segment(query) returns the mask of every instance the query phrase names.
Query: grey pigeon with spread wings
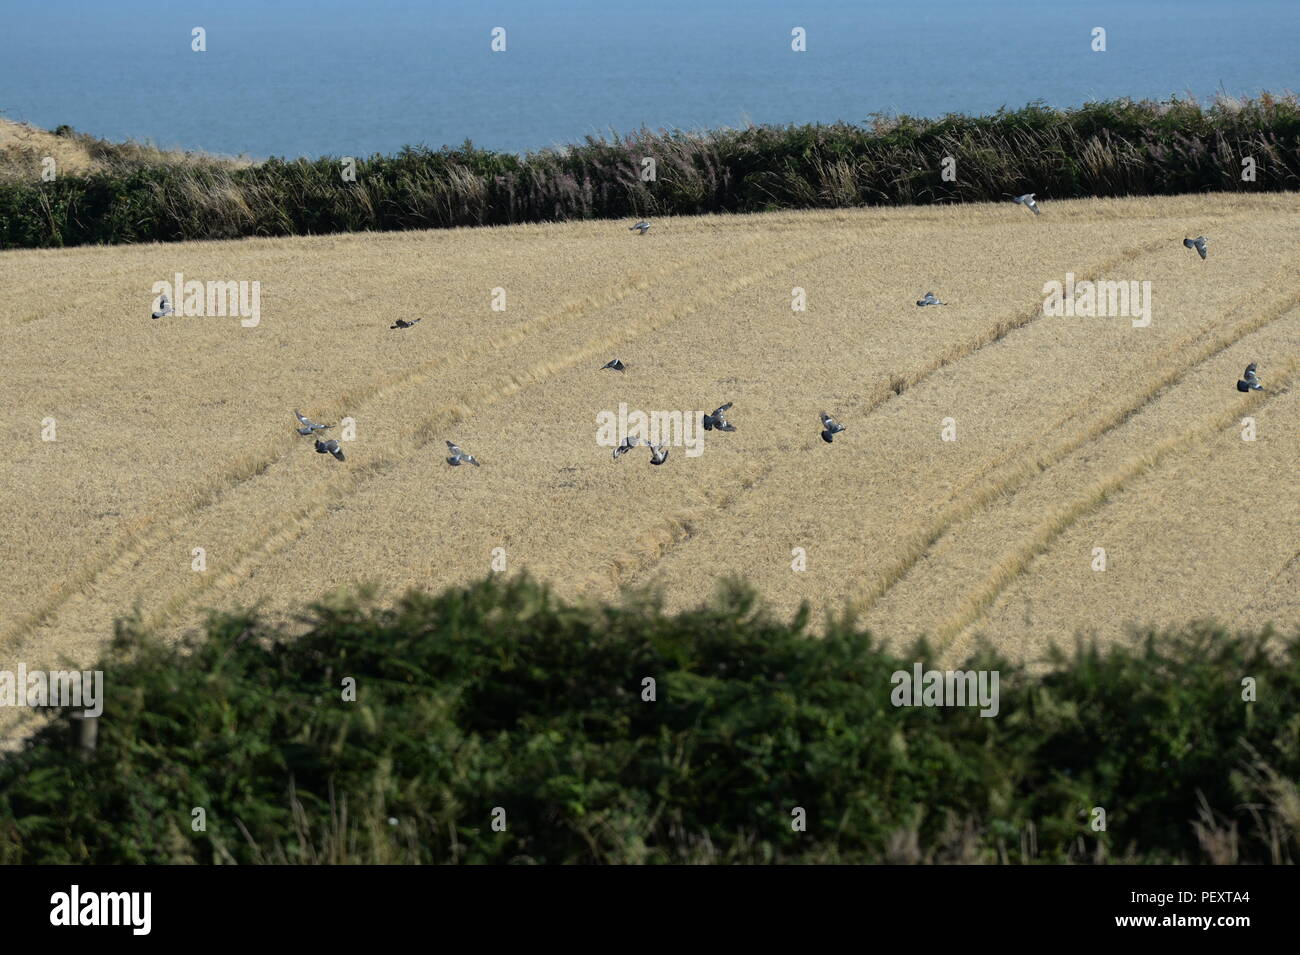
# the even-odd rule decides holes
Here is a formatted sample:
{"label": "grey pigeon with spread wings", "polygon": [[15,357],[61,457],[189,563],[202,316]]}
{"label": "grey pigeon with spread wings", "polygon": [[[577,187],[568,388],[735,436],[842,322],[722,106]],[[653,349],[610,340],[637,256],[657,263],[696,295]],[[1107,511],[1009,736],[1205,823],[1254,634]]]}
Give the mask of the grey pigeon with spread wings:
{"label": "grey pigeon with spread wings", "polygon": [[1036,215],[1040,215],[1041,212],[1035,200],[1035,192],[1012,198],[1014,202],[1025,206]]}
{"label": "grey pigeon with spread wings", "polygon": [[298,434],[308,436],[318,431],[322,431],[331,427],[330,425],[315,423],[301,414],[296,408],[294,413],[301,426],[296,430]]}
{"label": "grey pigeon with spread wings", "polygon": [[1202,235],[1195,238],[1185,238],[1183,241],[1184,246],[1190,249],[1195,249],[1202,260],[1206,259],[1208,238]]}
{"label": "grey pigeon with spread wings", "polygon": [[842,432],[845,430],[844,426],[838,422],[832,417],[825,412],[821,412],[820,417],[823,428],[821,432],[821,436],[824,441],[828,443],[833,443],[833,436]]}
{"label": "grey pigeon with spread wings", "polygon": [[481,466],[479,461],[473,456],[466,453],[458,446],[450,441],[445,441],[449,450],[448,463],[452,466],[459,466],[464,463],[472,464],[476,467]]}
{"label": "grey pigeon with spread wings", "polygon": [[1258,380],[1257,363],[1253,362],[1246,367],[1242,380],[1237,381],[1237,389],[1242,392],[1255,391],[1262,391],[1262,383]]}
{"label": "grey pigeon with spread wings", "polygon": [[341,461],[345,460],[345,455],[340,446],[338,441],[332,439],[324,441],[318,438],[315,441],[315,450],[320,454],[328,453],[334,456],[337,460]]}
{"label": "grey pigeon with spread wings", "polygon": [[628,435],[620,444],[613,449],[612,456],[614,460],[618,460],[623,455],[629,452],[640,444],[638,439]]}
{"label": "grey pigeon with spread wings", "polygon": [[703,415],[703,426],[706,431],[715,430],[727,432],[733,432],[737,429],[725,419],[725,412],[732,407],[733,402],[728,402],[719,407],[710,414]]}

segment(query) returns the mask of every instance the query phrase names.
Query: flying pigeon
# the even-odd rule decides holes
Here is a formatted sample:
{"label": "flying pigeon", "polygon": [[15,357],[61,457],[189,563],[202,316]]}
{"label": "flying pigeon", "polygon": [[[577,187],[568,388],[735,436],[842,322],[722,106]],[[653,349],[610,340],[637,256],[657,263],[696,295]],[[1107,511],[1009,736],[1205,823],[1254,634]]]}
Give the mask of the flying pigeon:
{"label": "flying pigeon", "polygon": [[1036,215],[1040,215],[1041,213],[1035,200],[1035,193],[1031,193],[1016,197],[1012,200],[1016,203],[1025,205],[1031,211]]}
{"label": "flying pigeon", "polygon": [[631,436],[626,436],[621,444],[615,447],[612,455],[614,460],[618,460],[622,455],[627,453],[639,445],[639,440]]}
{"label": "flying pigeon", "polygon": [[820,417],[823,427],[821,434],[822,439],[828,443],[832,443],[834,435],[842,432],[846,429],[832,417],[825,412],[821,412]]}
{"label": "flying pigeon", "polygon": [[626,365],[619,358],[616,358],[606,363],[600,370],[610,369],[622,372],[626,369]]}
{"label": "flying pigeon", "polygon": [[1184,246],[1190,249],[1194,248],[1198,253],[1201,259],[1206,259],[1207,255],[1207,245],[1208,239],[1204,236],[1199,236],[1194,239],[1186,238],[1183,241]]}
{"label": "flying pigeon", "polygon": [[312,434],[317,431],[324,430],[332,427],[332,425],[318,424],[313,422],[304,416],[297,410],[293,412],[302,426],[296,430],[298,434],[307,436]]}
{"label": "flying pigeon", "polygon": [[396,321],[394,325],[390,326],[390,329],[403,329],[412,327],[423,319],[419,318],[412,321],[405,321],[399,318]]}
{"label": "flying pigeon", "polygon": [[649,223],[643,220],[638,222],[629,228],[629,231],[635,231],[642,235],[646,234],[651,227]]}
{"label": "flying pigeon", "polygon": [[932,292],[927,292],[921,299],[916,302],[916,305],[920,307],[936,305],[945,305],[946,303],[939,300],[937,298]]}
{"label": "flying pigeon", "polygon": [[160,299],[159,309],[152,313],[152,318],[157,319],[165,316],[174,314],[174,309],[167,295],[163,294]]}
{"label": "flying pigeon", "polygon": [[1244,371],[1243,380],[1237,381],[1237,389],[1242,392],[1247,392],[1253,390],[1262,391],[1262,384],[1259,382],[1257,374],[1257,363],[1251,362]]}
{"label": "flying pigeon", "polygon": [[703,418],[703,426],[706,431],[715,429],[726,432],[735,432],[735,427],[727,422],[724,415],[725,411],[733,406],[731,401],[717,408],[712,414],[705,414]]}
{"label": "flying pigeon", "polygon": [[655,445],[647,441],[646,444],[651,448],[651,458],[650,463],[653,465],[662,465],[666,460],[669,455],[669,449],[663,444]]}
{"label": "flying pigeon", "polygon": [[332,439],[322,442],[319,438],[315,440],[315,450],[320,454],[328,453],[332,454],[337,460],[341,461],[345,460],[345,455],[337,440]]}
{"label": "flying pigeon", "polygon": [[466,454],[462,449],[450,441],[445,441],[451,455],[446,459],[451,466],[458,466],[464,463],[472,464],[477,467],[481,466],[480,463],[474,456]]}

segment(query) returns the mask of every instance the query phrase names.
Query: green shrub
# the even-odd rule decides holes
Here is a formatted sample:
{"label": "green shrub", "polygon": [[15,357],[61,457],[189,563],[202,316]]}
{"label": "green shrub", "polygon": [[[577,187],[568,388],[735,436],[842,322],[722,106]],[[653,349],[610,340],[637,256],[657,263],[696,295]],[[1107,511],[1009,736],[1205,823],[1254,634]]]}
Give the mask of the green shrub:
{"label": "green shrub", "polygon": [[[670,616],[649,596],[612,606],[567,605],[527,578],[496,578],[436,595],[411,593],[389,608],[361,597],[318,604],[297,637],[250,614],[215,616],[201,636],[175,648],[122,621],[104,666],[106,701],[96,750],[84,760],[69,747],[66,721],[56,721],[0,764],[0,861],[15,863],[308,862],[1059,861],[1293,861],[1300,848],[1296,788],[1300,765],[1300,641],[1228,633],[1208,625],[1148,636],[1133,649],[1079,648],[1031,670],[983,648],[961,668],[1000,672],[1000,713],[991,719],[967,708],[893,707],[891,674],[934,659],[925,645],[892,655],[849,620],[833,620],[822,634],[807,633],[805,611],[791,621],[774,620],[740,585],[727,586],[709,606]],[[1099,805],[1108,813],[1106,831],[1092,831],[1090,811]],[[1258,702],[1242,703],[1241,679],[1258,682]],[[792,808],[807,810],[807,832],[792,831]],[[342,702],[342,680],[356,679],[357,701]],[[506,810],[506,832],[490,828],[494,806]],[[206,811],[206,831],[191,831],[191,810]],[[642,701],[644,679],[656,681],[656,701]]]}

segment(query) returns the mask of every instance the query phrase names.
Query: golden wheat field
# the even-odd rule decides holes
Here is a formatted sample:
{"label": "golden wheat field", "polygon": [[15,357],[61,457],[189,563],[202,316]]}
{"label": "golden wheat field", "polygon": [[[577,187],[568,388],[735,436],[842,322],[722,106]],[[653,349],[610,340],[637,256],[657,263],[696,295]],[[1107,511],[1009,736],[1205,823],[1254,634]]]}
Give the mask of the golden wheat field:
{"label": "golden wheat field", "polygon": [[[1300,195],[1042,202],[1041,218],[1008,204],[662,219],[643,237],[612,221],[486,229],[0,253],[0,355],[4,355],[0,664],[90,663],[110,638],[112,619],[133,610],[171,633],[193,626],[207,609],[259,603],[274,614],[363,581],[389,593],[461,583],[490,573],[494,552],[568,596],[613,597],[626,585],[659,587],[673,609],[704,601],[724,576],[743,575],[782,614],[808,600],[818,613],[850,603],[879,635],[897,641],[928,633],[958,654],[980,633],[1020,658],[1082,630],[1113,641],[1131,628],[1213,616],[1232,626],[1293,625],[1300,607],[1300,288],[1296,284]],[[643,447],[617,461],[595,438],[600,411],[708,411],[728,400],[735,433],[709,433],[697,458],[676,447],[660,468]],[[236,317],[150,317],[154,284],[179,272],[188,279],[260,282],[261,323],[248,329]],[[1067,278],[1151,282],[1151,320],[1044,315],[1044,283]],[[356,422],[340,463],[294,432],[293,408],[320,422]],[[1258,361],[1264,392],[1240,394],[1234,385],[1248,361]],[[448,466],[445,439],[481,459],[482,468]],[[821,410],[847,427],[830,445],[819,438]],[[1200,233],[1212,239],[1205,262],[1180,241]],[[914,300],[932,289],[947,305],[918,309]],[[791,309],[794,288],[806,291],[806,311]],[[411,330],[390,330],[396,318],[423,320]],[[598,370],[617,355],[627,371]]]}

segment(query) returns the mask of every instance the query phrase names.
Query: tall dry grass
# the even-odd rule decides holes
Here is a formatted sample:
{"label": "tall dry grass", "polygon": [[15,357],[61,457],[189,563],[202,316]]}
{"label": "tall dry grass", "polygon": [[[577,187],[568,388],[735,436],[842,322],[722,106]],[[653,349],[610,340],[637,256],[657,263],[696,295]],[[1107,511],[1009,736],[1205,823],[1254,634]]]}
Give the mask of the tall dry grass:
{"label": "tall dry grass", "polygon": [[[1201,104],[1195,100],[1098,102],[1065,111],[1036,104],[983,117],[877,117],[867,125],[753,127],[693,133],[641,130],[519,156],[463,146],[435,150],[419,145],[359,162],[356,182],[344,181],[337,157],[290,161],[273,159],[248,167],[196,157],[173,158],[135,145],[114,147],[87,139],[98,157],[93,172],[43,184],[26,173],[0,188],[0,248],[397,230],[598,218],[991,201],[1030,190],[1055,199],[1095,196],[1160,195],[1205,191],[1266,192],[1300,188],[1300,105],[1295,97],[1262,94],[1258,99]],[[657,162],[655,181],[641,181],[642,160],[648,156]],[[1242,181],[1242,161],[1249,156],[1259,168],[1254,181]],[[944,157],[956,160],[958,173],[951,182],[940,175]]]}

